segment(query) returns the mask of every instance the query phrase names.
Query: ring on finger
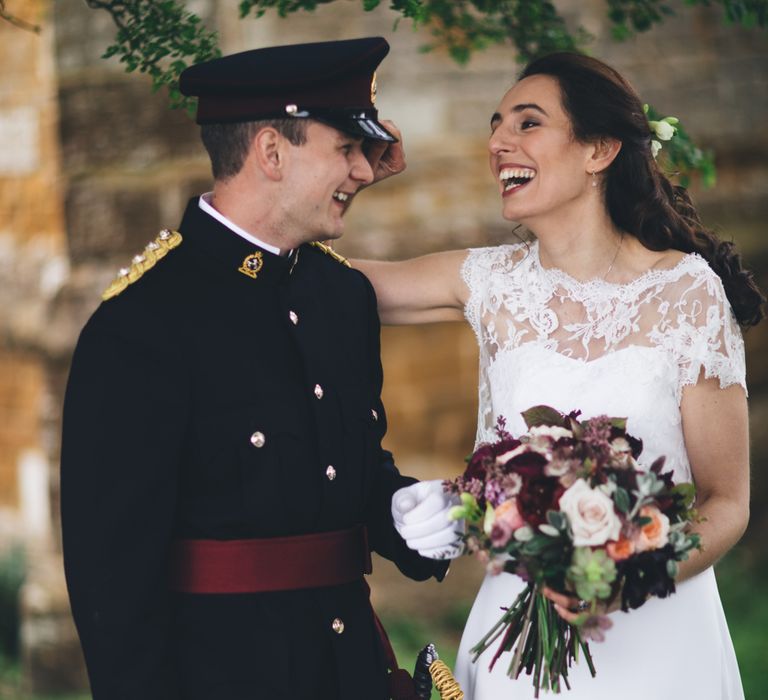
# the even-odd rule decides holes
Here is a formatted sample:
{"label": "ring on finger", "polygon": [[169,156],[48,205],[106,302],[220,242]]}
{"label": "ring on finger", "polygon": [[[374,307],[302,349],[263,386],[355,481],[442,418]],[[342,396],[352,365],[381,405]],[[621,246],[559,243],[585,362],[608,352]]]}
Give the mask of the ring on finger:
{"label": "ring on finger", "polygon": [[575,606],[574,611],[580,613],[584,612],[590,609],[590,603],[583,599],[579,599]]}

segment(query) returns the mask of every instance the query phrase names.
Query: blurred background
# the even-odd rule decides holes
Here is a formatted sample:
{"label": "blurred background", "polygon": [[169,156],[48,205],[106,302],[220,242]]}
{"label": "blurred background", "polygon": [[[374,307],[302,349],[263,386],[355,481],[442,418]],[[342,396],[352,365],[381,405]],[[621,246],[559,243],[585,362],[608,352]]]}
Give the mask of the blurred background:
{"label": "blurred background", "polygon": [[[210,189],[211,177],[195,124],[183,111],[169,111],[165,93],[153,93],[147,77],[125,73],[120,62],[100,58],[116,33],[111,17],[79,0],[5,0],[0,10],[41,26],[39,35],[0,20],[0,325],[0,699],[87,698],[87,684],[66,598],[59,545],[58,476],[62,397],[72,350],[80,329],[113,275],[163,227],[177,225],[188,197]],[[406,173],[362,194],[349,214],[345,236],[336,247],[345,256],[399,259],[438,250],[495,244],[509,240],[512,226],[501,218],[497,190],[485,159],[489,118],[519,69],[512,48],[497,46],[478,53],[462,68],[444,52],[419,50],[431,38],[428,28],[417,31],[386,6],[364,14],[359,2],[339,1],[282,20],[273,11],[258,19],[238,20],[237,0],[191,0],[185,4],[217,32],[224,53],[274,44],[383,35],[393,47],[378,72],[378,108],[402,128],[409,164]],[[661,114],[679,116],[696,143],[715,152],[718,176],[716,187],[704,189],[695,181],[691,190],[706,223],[736,242],[764,288],[768,290],[768,243],[764,232],[768,201],[768,33],[724,24],[719,7],[684,7],[654,30],[618,44],[610,38],[603,0],[563,0],[556,5],[570,23],[582,25],[596,37],[589,50],[621,71]],[[386,446],[394,451],[401,471],[423,478],[455,477],[472,449],[475,435],[477,352],[474,337],[465,323],[385,329],[382,342],[389,430]],[[768,697],[763,669],[768,653],[768,559],[764,542],[768,520],[768,323],[746,334],[752,432],[752,517],[745,539],[718,565],[718,578],[749,700]],[[376,559],[371,580],[374,602],[391,633],[403,666],[411,668],[419,647],[436,640],[441,656],[452,662],[463,623],[484,571],[475,560],[457,559],[443,584],[407,582],[388,562]]]}

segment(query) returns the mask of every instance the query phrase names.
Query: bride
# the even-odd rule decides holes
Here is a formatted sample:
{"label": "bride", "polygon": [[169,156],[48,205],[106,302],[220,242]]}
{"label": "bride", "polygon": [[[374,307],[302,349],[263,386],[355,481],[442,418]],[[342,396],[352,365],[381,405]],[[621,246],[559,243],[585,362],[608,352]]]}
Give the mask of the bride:
{"label": "bride", "polygon": [[[474,329],[480,348],[478,443],[493,440],[496,417],[504,416],[513,435],[526,430],[519,412],[535,404],[548,404],[563,412],[580,409],[584,418],[601,414],[628,417],[627,431],[644,440],[641,462],[647,465],[662,454],[677,481],[695,481],[700,522],[696,527],[705,546],[680,566],[675,596],[652,600],[629,614],[610,610],[613,626],[604,643],[591,645],[598,675],[592,680],[583,661],[571,670],[569,700],[743,699],[737,664],[711,567],[737,542],[747,525],[749,502],[748,439],[744,352],[740,329],[760,322],[762,296],[731,247],[704,228],[683,189],[673,187],[656,165],[652,152],[652,133],[637,94],[617,72],[596,59],[562,52],[533,61],[504,96],[490,122],[489,165],[498,185],[504,218],[524,225],[536,238],[490,248],[440,253],[398,263],[354,261],[374,283],[384,324],[410,324],[465,319]],[[504,658],[489,672],[490,651],[473,664],[469,652],[525,585],[518,577],[504,573],[485,578],[467,621],[458,654],[456,673],[468,700],[533,697],[531,678],[507,679]],[[455,524],[446,523],[446,498],[438,481],[420,483],[396,494],[392,511],[401,533],[411,547],[435,558],[457,555]],[[576,598],[547,591],[559,614],[570,622],[575,616]]]}

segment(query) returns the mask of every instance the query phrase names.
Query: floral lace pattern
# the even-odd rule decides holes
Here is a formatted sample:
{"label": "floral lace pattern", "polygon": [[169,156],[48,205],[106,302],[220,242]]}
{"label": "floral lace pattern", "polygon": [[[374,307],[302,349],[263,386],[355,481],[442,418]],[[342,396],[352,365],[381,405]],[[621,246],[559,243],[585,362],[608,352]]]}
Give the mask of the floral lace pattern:
{"label": "floral lace pattern", "polygon": [[[744,343],[720,280],[703,258],[695,254],[685,255],[673,268],[650,270],[627,284],[617,284],[598,279],[581,283],[561,270],[544,268],[539,261],[538,242],[469,250],[460,273],[470,292],[464,312],[478,339],[480,350],[479,411],[478,440],[489,438],[496,417],[506,410],[515,387],[500,387],[510,373],[517,373],[515,362],[531,363],[532,354],[536,356],[542,393],[546,395],[547,369],[562,363],[552,353],[570,359],[567,374],[589,373],[590,384],[598,386],[618,382],[622,371],[662,377],[652,391],[667,391],[679,406],[685,386],[695,384],[701,376],[718,379],[722,388],[738,383],[746,389]],[[603,362],[622,350],[622,362]],[[500,402],[501,389],[506,390],[507,398]]]}

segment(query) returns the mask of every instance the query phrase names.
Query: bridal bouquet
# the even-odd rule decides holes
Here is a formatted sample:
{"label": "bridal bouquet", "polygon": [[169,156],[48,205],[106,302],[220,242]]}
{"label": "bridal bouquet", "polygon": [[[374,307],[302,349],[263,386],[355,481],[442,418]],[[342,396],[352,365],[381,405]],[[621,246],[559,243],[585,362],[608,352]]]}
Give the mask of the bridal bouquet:
{"label": "bridal bouquet", "polygon": [[[452,509],[451,518],[466,520],[465,546],[468,552],[477,555],[492,573],[509,572],[520,576],[528,585],[473,650],[474,660],[499,639],[491,668],[504,652],[514,650],[507,674],[516,679],[524,669],[532,678],[537,698],[541,687],[558,692],[568,684],[568,669],[582,652],[593,676],[595,672],[587,640],[601,641],[612,622],[598,610],[614,603],[624,611],[640,607],[649,596],[665,597],[674,591],[678,562],[687,558],[689,550],[700,547],[699,536],[687,530],[696,517],[692,483],[673,484],[670,473],[662,473],[664,457],[657,459],[646,472],[639,469],[636,461],[643,443],[626,432],[626,419],[603,416],[579,422],[579,410],[565,415],[547,406],[536,406],[522,413],[529,430],[517,440],[506,431],[504,418],[498,419],[495,443],[481,445],[469,459],[465,473],[445,487],[460,496],[461,504]],[[540,593],[543,586],[580,598],[578,623],[572,626],[557,614],[551,602]]]}

